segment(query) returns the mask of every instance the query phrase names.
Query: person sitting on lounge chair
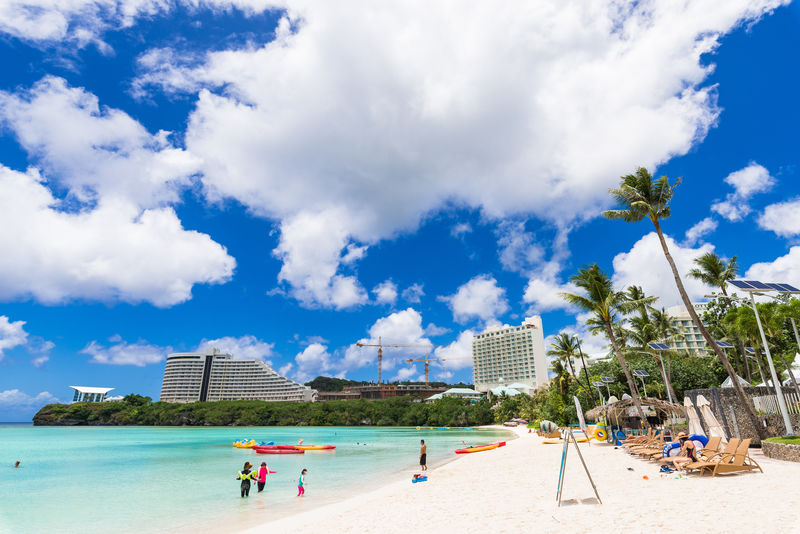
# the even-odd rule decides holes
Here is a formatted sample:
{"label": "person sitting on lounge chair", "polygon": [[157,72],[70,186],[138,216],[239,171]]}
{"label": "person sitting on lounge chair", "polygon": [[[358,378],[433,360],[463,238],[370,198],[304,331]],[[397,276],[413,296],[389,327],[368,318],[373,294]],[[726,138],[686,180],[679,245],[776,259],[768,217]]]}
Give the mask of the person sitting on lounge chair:
{"label": "person sitting on lounge chair", "polygon": [[697,461],[696,447],[693,441],[689,439],[687,434],[683,432],[680,432],[677,437],[681,447],[681,451],[672,461],[678,471],[683,471],[686,464]]}

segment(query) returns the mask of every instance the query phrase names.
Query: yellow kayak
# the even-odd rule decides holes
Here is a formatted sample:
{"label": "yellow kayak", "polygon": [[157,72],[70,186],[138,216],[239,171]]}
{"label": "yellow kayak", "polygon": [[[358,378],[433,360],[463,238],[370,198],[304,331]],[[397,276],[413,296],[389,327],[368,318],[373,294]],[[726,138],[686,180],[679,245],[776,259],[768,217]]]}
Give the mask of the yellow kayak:
{"label": "yellow kayak", "polygon": [[482,446],[464,448],[455,450],[455,454],[462,454],[478,452],[492,450],[506,445],[506,441]]}
{"label": "yellow kayak", "polygon": [[241,441],[239,441],[233,442],[233,447],[238,448],[249,449],[258,444],[255,440],[251,440],[247,442]]}
{"label": "yellow kayak", "polygon": [[298,450],[332,450],[337,447],[334,445],[296,445],[292,447]]}
{"label": "yellow kayak", "polygon": [[[560,439],[546,439],[541,442],[544,444],[559,444],[563,443],[563,440],[559,438]],[[584,436],[576,438],[576,442],[581,443],[587,442],[589,440]]]}

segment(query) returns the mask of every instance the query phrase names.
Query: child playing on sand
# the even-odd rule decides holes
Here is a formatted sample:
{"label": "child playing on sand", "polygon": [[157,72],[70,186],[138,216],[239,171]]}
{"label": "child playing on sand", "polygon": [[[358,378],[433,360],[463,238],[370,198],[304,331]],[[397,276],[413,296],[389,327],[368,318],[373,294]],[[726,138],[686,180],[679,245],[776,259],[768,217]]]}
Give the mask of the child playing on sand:
{"label": "child playing on sand", "polygon": [[300,476],[298,480],[298,492],[297,496],[303,496],[305,492],[304,488],[305,482],[305,476],[307,472],[307,469],[303,469]]}

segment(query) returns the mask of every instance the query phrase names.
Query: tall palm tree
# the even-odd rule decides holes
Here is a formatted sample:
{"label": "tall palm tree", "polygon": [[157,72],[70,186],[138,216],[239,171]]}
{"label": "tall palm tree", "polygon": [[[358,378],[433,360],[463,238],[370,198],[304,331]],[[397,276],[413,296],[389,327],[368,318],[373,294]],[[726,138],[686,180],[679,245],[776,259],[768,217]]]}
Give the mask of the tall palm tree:
{"label": "tall palm tree", "polygon": [[604,332],[610,342],[626,378],[633,402],[643,425],[650,427],[642,407],[640,397],[636,384],[625,361],[614,331],[614,326],[620,316],[630,312],[638,304],[627,299],[622,293],[614,291],[611,279],[596,264],[579,269],[579,273],[571,277],[570,281],[585,292],[585,296],[569,293],[559,293],[567,302],[590,313],[591,317],[586,322],[592,333]]}
{"label": "tall palm tree", "polygon": [[579,387],[585,391],[591,399],[592,403],[596,405],[591,389],[591,385],[589,382],[588,373],[585,369],[585,361],[583,364],[587,383],[585,387],[581,384],[580,379],[575,370],[572,359],[576,357],[580,352],[578,339],[566,332],[561,332],[555,337],[553,342],[547,352],[548,355],[568,364],[572,375],[575,379]]}
{"label": "tall palm tree", "polygon": [[565,391],[569,386],[572,377],[561,359],[554,359],[550,365],[550,370],[556,374],[551,381],[558,385],[559,393],[563,396]]}
{"label": "tall palm tree", "polygon": [[733,256],[727,263],[714,252],[709,252],[693,260],[698,267],[690,270],[687,276],[703,282],[707,285],[713,287],[717,287],[722,291],[723,295],[727,296],[727,283],[737,278],[738,270],[737,257]]}
{"label": "tall palm tree", "polygon": [[713,339],[698,316],[689,298],[662,231],[660,221],[670,216],[671,212],[670,203],[673,197],[675,188],[681,182],[678,178],[672,185],[666,176],[655,179],[645,167],[639,167],[634,173],[621,177],[620,187],[608,189],[620,209],[604,211],[604,216],[612,220],[617,219],[632,223],[639,222],[647,217],[654,226],[664,254],[672,272],[676,286],[683,302],[691,318],[700,331],[707,344],[715,353],[731,378],[735,390],[741,404],[747,407],[749,418],[759,437],[765,440],[766,434],[754,411],[752,404],[745,393],[729,360]]}
{"label": "tall palm tree", "polygon": [[[672,317],[668,314],[664,308],[651,310],[651,323],[656,334],[656,341],[666,342],[677,338],[682,338],[686,336],[674,325]],[[666,369],[664,370],[665,378],[665,383],[674,401],[679,402],[678,398],[671,383],[671,363],[669,353],[661,355],[666,361]]]}
{"label": "tall palm tree", "polygon": [[658,300],[658,297],[653,296],[648,298],[641,286],[632,285],[627,288],[624,293],[625,296],[628,301],[637,303],[636,309],[639,313],[641,318],[646,321],[648,320],[648,313],[650,306]]}

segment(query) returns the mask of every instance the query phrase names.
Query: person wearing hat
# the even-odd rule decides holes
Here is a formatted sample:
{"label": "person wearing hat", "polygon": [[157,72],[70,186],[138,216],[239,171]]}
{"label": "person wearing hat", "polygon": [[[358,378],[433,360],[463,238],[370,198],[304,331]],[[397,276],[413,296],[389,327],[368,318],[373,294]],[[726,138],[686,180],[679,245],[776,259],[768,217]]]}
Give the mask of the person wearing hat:
{"label": "person wearing hat", "polygon": [[693,440],[688,439],[688,435],[684,432],[681,432],[676,436],[681,446],[681,449],[679,453],[672,461],[678,471],[683,471],[686,464],[697,461],[696,451],[696,447]]}
{"label": "person wearing hat", "polygon": [[249,493],[251,485],[251,481],[256,477],[257,473],[255,472],[251,472],[252,464],[248,462],[244,462],[243,470],[238,472],[237,475],[236,480],[241,480],[241,497],[249,496]]}

